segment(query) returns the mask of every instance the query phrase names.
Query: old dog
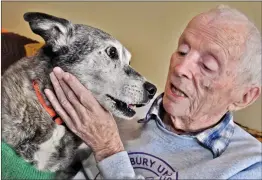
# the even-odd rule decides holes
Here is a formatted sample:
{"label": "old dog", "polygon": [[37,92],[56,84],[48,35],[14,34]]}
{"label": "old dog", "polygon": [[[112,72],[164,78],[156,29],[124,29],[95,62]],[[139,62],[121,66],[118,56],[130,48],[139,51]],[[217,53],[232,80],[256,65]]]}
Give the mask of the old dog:
{"label": "old dog", "polygon": [[33,164],[38,170],[47,170],[58,173],[66,172],[73,163],[77,148],[81,145],[81,140],[68,130],[65,125],[56,122],[59,118],[54,111],[51,115],[46,108],[53,109],[44,94],[44,88],[52,89],[49,74],[55,66],[59,66],[64,70],[73,74],[91,91],[102,106],[113,114],[116,118],[129,119],[135,115],[134,107],[139,107],[148,103],[153,97],[157,90],[155,86],[148,81],[130,66],[131,54],[120,42],[107,33],[99,29],[89,26],[81,24],[74,24],[68,20],[43,13],[37,12],[29,12],[24,14],[24,18],[29,24],[31,29],[34,33],[39,35],[45,40],[45,44],[34,57],[25,57],[9,67],[2,77],[2,140],[11,146],[21,156],[28,162]]}

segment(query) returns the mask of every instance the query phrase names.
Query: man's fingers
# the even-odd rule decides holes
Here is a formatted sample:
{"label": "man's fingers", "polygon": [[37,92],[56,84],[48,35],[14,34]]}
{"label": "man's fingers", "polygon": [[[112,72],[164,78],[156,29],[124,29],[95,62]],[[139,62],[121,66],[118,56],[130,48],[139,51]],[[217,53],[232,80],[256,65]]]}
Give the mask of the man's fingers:
{"label": "man's fingers", "polygon": [[76,121],[77,122],[80,122],[79,118],[75,110],[68,100],[67,99],[59,83],[59,82],[53,72],[52,74],[51,72],[50,77],[50,78],[52,82],[55,92],[57,96],[57,98],[62,107],[67,111],[71,119],[71,121],[75,124],[73,125],[77,125]]}
{"label": "man's fingers", "polygon": [[53,73],[54,73],[56,78],[59,80],[61,80],[64,72],[60,67],[56,67],[53,69]]}
{"label": "man's fingers", "polygon": [[61,80],[59,81],[64,93],[65,93],[66,96],[69,101],[72,105],[76,111],[79,118],[81,122],[77,122],[75,123],[79,125],[84,123],[84,121],[89,120],[85,116],[87,112],[86,113],[86,108],[80,103],[78,99],[74,93],[63,80]]}
{"label": "man's fingers", "polygon": [[47,97],[54,109],[62,119],[67,125],[69,127],[74,127],[69,116],[67,114],[59,103],[56,97],[52,91],[48,89],[45,89],[44,91]]}
{"label": "man's fingers", "polygon": [[91,109],[95,106],[99,104],[98,103],[97,101],[89,90],[83,85],[81,83],[76,77],[71,74],[70,74],[66,72],[62,71],[62,69],[58,67],[57,67],[55,68],[54,69],[54,73],[58,75],[59,76],[61,76],[61,71],[63,75],[63,77],[62,75],[63,80],[67,83],[79,100],[86,108]]}

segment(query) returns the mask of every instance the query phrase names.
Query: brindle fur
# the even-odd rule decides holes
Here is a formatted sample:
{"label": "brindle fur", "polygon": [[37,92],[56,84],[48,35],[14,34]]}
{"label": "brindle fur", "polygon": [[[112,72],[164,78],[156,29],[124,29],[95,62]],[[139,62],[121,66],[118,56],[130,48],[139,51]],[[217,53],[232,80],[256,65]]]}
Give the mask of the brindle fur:
{"label": "brindle fur", "polygon": [[[59,66],[64,70],[73,74],[86,86],[91,90],[100,104],[108,110],[112,112],[115,117],[119,118],[130,119],[126,115],[121,112],[115,107],[113,101],[104,95],[108,94],[128,104],[146,104],[149,100],[148,93],[143,86],[147,80],[129,66],[131,55],[118,41],[108,34],[98,29],[86,25],[74,24],[67,20],[42,13],[33,12],[24,14],[24,18],[29,24],[33,32],[39,35],[45,40],[45,44],[34,57],[25,57],[9,67],[5,72],[2,78],[2,140],[12,146],[17,153],[40,170],[49,170],[58,174],[57,178],[67,178],[73,175],[78,169],[70,169],[70,165],[72,165],[77,149],[82,142],[79,138],[74,135],[65,127],[54,123],[52,119],[39,102],[32,85],[33,80],[37,80],[42,94],[44,95],[44,88],[52,89],[52,87],[49,75],[55,66]],[[106,55],[105,50],[110,46],[115,46],[119,54],[119,59],[111,59]],[[48,154],[45,160],[37,158],[41,153]],[[50,148],[44,145],[49,145],[53,148],[52,153],[44,152]],[[47,105],[52,106],[45,96],[44,96]]]}

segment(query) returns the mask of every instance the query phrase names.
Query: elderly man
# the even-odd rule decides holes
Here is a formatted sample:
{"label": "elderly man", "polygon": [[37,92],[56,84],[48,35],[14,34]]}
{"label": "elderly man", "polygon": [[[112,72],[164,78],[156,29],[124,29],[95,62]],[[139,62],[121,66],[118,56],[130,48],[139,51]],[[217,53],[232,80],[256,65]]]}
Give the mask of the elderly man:
{"label": "elderly man", "polygon": [[[60,68],[55,68],[51,76],[56,92],[61,88],[69,99],[63,99],[62,93],[57,93],[58,101],[50,90],[46,90],[47,96],[65,121],[69,128],[85,141],[93,149],[96,163],[88,165],[88,176],[92,179],[102,177],[106,179],[126,178],[195,179],[219,179],[243,179],[262,178],[261,143],[239,127],[233,121],[232,112],[249,106],[258,98],[261,92],[261,36],[254,24],[250,22],[246,16],[236,10],[223,6],[219,7],[198,15],[191,20],[180,37],[177,50],[171,56],[169,71],[166,83],[165,92],[156,98],[145,118],[139,121],[143,126],[141,130],[141,135],[131,141],[121,142],[116,124],[112,116],[102,108],[87,89],[83,87],[75,77],[70,74],[63,72]],[[82,97],[82,104],[71,96],[67,96],[70,91],[63,83],[59,86],[57,79],[61,82],[65,81],[72,89],[74,93]],[[71,103],[73,107],[86,109],[82,111],[60,106],[59,102],[69,102],[61,104],[65,105]],[[84,117],[80,123],[69,115],[77,112],[78,117]],[[66,113],[62,109],[67,109]],[[85,98],[89,100],[85,102]]]}

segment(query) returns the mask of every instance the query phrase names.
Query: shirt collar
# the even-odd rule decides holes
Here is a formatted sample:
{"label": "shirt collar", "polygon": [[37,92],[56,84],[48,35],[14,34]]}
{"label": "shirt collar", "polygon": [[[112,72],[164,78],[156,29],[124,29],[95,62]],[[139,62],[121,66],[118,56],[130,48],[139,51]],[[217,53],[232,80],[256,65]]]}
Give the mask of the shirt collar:
{"label": "shirt collar", "polygon": [[233,117],[232,113],[228,112],[223,116],[223,117],[219,123],[215,126],[200,133],[196,136],[199,142],[201,143],[213,152],[214,158],[218,157],[219,156],[225,151],[234,132],[234,126]]}
{"label": "shirt collar", "polygon": [[[233,115],[231,112],[227,112],[223,117],[218,124],[211,128],[205,130],[195,135],[196,139],[205,147],[209,149],[213,154],[214,158],[219,157],[226,149],[234,132],[234,128]],[[148,112],[145,118],[138,121],[140,123],[146,123],[153,119],[159,121],[164,126],[165,126],[162,122],[161,118],[163,113],[165,112],[162,105],[164,92],[155,99]]]}
{"label": "shirt collar", "polygon": [[163,113],[162,109],[162,105],[163,97],[164,93],[161,94],[155,99],[147,113],[145,118],[137,121],[140,123],[146,123],[150,121],[152,119],[157,119],[161,121],[161,117],[160,119],[161,113]]}

